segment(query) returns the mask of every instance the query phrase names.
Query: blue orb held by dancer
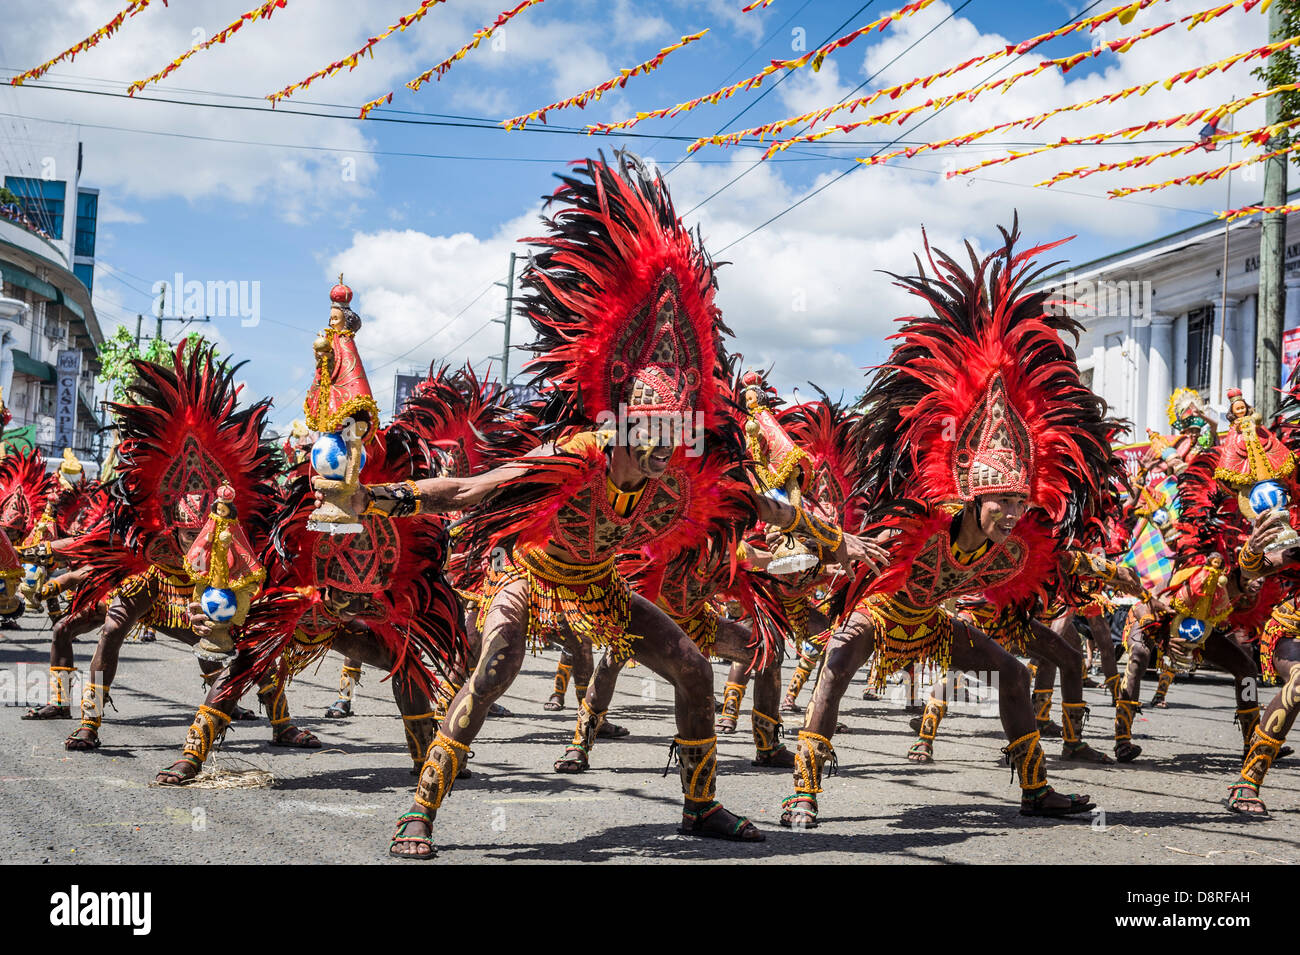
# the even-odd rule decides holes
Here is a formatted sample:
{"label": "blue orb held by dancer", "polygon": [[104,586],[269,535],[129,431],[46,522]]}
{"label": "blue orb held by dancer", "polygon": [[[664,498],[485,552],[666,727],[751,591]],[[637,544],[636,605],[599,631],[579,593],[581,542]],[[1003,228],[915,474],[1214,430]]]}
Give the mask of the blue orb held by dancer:
{"label": "blue orb held by dancer", "polygon": [[1178,636],[1190,645],[1194,646],[1201,645],[1209,635],[1210,628],[1205,621],[1195,618],[1185,618],[1178,624]]}
{"label": "blue orb held by dancer", "polygon": [[1274,480],[1267,480],[1254,484],[1249,493],[1249,504],[1256,514],[1260,514],[1276,509],[1285,508],[1289,503],[1289,497],[1282,484]]}
{"label": "blue orb held by dancer", "polygon": [[[343,437],[339,432],[322,434],[313,445],[311,456],[313,470],[321,477],[332,480],[342,480],[346,478],[348,447]],[[360,466],[364,467],[366,455],[363,449],[360,460]]]}
{"label": "blue orb held by dancer", "polygon": [[236,593],[228,588],[219,588],[209,587],[204,590],[200,603],[206,616],[217,623],[227,623],[234,618],[238,610]]}

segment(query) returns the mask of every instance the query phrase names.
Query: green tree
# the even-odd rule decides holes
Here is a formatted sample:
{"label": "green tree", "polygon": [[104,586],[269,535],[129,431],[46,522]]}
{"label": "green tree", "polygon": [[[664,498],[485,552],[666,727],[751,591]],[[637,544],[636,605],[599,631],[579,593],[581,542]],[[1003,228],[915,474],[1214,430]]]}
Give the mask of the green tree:
{"label": "green tree", "polygon": [[[124,325],[118,327],[114,334],[99,345],[99,359],[101,367],[99,379],[111,385],[110,400],[120,401],[124,399],[127,391],[135,377],[132,361],[140,359],[157,363],[170,364],[175,345],[163,339],[151,337],[138,343],[128,328]],[[187,350],[208,344],[201,334],[194,332],[186,336]],[[218,354],[214,348],[214,358]]]}

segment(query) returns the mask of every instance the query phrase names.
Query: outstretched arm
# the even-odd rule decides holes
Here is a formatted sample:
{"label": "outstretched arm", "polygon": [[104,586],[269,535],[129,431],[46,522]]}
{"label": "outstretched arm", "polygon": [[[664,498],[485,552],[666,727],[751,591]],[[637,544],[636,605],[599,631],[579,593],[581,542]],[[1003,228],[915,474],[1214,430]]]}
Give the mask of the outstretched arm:
{"label": "outstretched arm", "polygon": [[841,565],[846,567],[855,562],[864,562],[878,575],[887,564],[890,556],[882,544],[888,535],[866,538],[844,533],[840,527],[819,518],[805,510],[755,493],[753,497],[760,519],[778,529],[781,534],[792,534],[815,545],[824,563]]}
{"label": "outstretched arm", "polygon": [[[409,516],[421,513],[440,513],[466,510],[480,504],[506,482],[529,473],[528,465],[510,464],[471,477],[443,477],[384,484],[362,485],[351,500],[349,505],[354,514],[379,512],[395,517]],[[548,444],[535,449],[525,457],[539,457],[553,454],[553,446]],[[321,498],[318,490],[316,496],[319,505]]]}

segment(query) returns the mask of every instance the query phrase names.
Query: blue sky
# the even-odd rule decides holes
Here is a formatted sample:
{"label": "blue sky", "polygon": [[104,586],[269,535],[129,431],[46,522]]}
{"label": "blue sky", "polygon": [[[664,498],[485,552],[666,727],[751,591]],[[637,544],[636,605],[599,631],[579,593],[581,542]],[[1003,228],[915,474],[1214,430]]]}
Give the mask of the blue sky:
{"label": "blue sky", "polygon": [[[80,124],[86,155],[82,182],[102,189],[95,297],[102,325],[110,328],[152,308],[152,286],[181,272],[187,280],[258,283],[261,321],[251,328],[228,316],[209,326],[227,351],[250,362],[243,373],[250,394],[275,396],[277,425],[298,416],[310,372],[312,339],[327,315],[327,292],[342,269],[366,324],[359,338],[381,406],[390,394],[393,372],[426,368],[432,359],[482,362],[501,351],[502,287],[513,240],[533,232],[541,200],[564,162],[627,144],[665,169],[679,210],[729,266],[720,273],[720,303],[749,363],[773,367],[783,392],[812,380],[834,391],[859,389],[862,367],[884,357],[883,336],[909,303],[877,269],[907,270],[924,223],[938,246],[987,245],[1016,208],[1030,240],[1079,234],[1062,252],[1077,263],[1202,220],[1224,206],[1225,182],[1114,201],[1103,198],[1107,187],[1163,180],[1226,162],[1224,151],[1169,160],[1144,171],[1093,177],[1048,191],[1031,185],[1060,169],[1133,156],[1194,138],[1195,129],[1162,134],[1161,142],[1059,150],[966,179],[944,180],[941,171],[1001,154],[984,145],[856,171],[737,245],[726,246],[896,136],[911,142],[943,138],[1201,65],[1266,42],[1266,17],[1237,10],[1193,32],[1177,27],[1119,57],[1109,53],[1063,76],[1056,70],[935,116],[919,128],[871,127],[757,165],[757,150],[705,148],[678,166],[687,145],[678,139],[773,120],[917,76],[1065,24],[1086,3],[943,2],[834,54],[818,74],[807,69],[678,118],[643,123],[636,139],[354,120],[358,104],[395,89],[392,107],[372,115],[398,120],[498,121],[573,94],[707,26],[709,35],[590,108],[550,114],[552,128],[569,128],[688,100],[755,72],[769,59],[790,57],[889,12],[894,4],[777,0],[767,10],[741,14],[742,0],[649,3],[550,0],[516,17],[495,47],[486,41],[437,82],[411,94],[402,84],[458,47],[507,4],[447,0],[415,26],[386,40],[354,71],[319,81],[271,114],[196,105],[244,106],[348,53],[418,4],[416,0],[292,0],[268,21],[247,25],[228,43],[197,54],[163,83],[130,100],[115,95],[255,4],[219,1],[150,6],[115,36],[36,83],[83,91],[0,88],[0,114]],[[1214,104],[1259,88],[1245,64],[1224,75],[1060,118],[1036,131],[1002,138],[1024,144],[1112,128]],[[10,75],[54,54],[112,17],[123,0],[12,0],[0,65]],[[1172,0],[1148,8],[1128,26],[1109,25],[1106,40],[1126,35],[1211,5]],[[968,71],[922,94],[876,106],[874,112],[971,86],[993,73],[994,65]],[[1091,47],[1092,39],[1082,34],[1041,46],[1012,69]],[[1247,174],[1234,181],[1234,206],[1258,198],[1263,182]],[[1262,107],[1240,114],[1238,129],[1262,124]],[[291,115],[291,110],[339,114],[341,119]],[[147,102],[144,97],[182,99],[187,105]],[[515,344],[529,340],[516,322]]]}

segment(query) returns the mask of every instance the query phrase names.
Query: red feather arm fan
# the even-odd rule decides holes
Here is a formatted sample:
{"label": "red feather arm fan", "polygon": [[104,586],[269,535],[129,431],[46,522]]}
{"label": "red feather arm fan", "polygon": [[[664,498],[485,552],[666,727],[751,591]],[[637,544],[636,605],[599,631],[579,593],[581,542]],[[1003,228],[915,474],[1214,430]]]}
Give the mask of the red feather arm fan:
{"label": "red feather arm fan", "polygon": [[117,479],[109,484],[113,497],[108,520],[79,539],[66,553],[73,564],[90,568],[90,574],[77,590],[69,612],[77,613],[94,607],[127,577],[156,565],[177,572],[183,567],[184,548],[176,533],[186,524],[197,529],[207,517],[220,484],[232,486],[241,527],[254,546],[266,540],[276,499],[275,449],[262,439],[270,399],[238,409],[235,376],[242,365],[217,360],[212,347],[192,347],[183,339],[168,365],[136,360],[127,402],[110,404],[119,434]]}
{"label": "red feather arm fan", "polygon": [[[268,571],[268,590],[253,604],[238,637],[239,652],[248,663],[225,693],[240,695],[277,664],[283,675],[302,670],[329,650],[327,634],[342,626],[365,627],[392,656],[395,662],[391,673],[432,694],[440,676],[465,667],[470,652],[461,617],[460,599],[446,578],[447,536],[445,519],[436,515],[420,515],[399,520],[364,518],[366,533],[334,537],[306,530],[307,519],[315,504],[309,481],[304,476],[288,486],[262,559]],[[416,431],[406,427],[406,410],[376,436],[360,479],[367,483],[387,483],[428,477],[434,464],[432,450]],[[328,610],[319,592],[326,586],[359,598],[356,615],[347,623]],[[300,630],[310,642],[295,643],[294,636]]]}
{"label": "red feather arm fan", "polygon": [[11,452],[0,460],[0,525],[15,544],[21,543],[31,531],[44,509],[48,494],[55,484],[55,476],[46,473],[45,462],[38,449]]}
{"label": "red feather arm fan", "polygon": [[[1018,218],[996,251],[981,260],[967,242],[969,270],[944,253],[925,245],[931,275],[917,257],[917,276],[894,276],[896,284],[925,301],[932,314],[903,318],[890,360],[878,369],[858,404],[863,413],[853,435],[858,461],[859,484],[873,528],[894,527],[901,531],[887,545],[899,564],[874,583],[856,579],[851,596],[888,589],[885,581],[905,578],[916,535],[931,533],[949,516],[927,513],[931,505],[967,499],[962,486],[971,465],[969,450],[995,399],[1004,408],[1015,453],[1027,468],[1029,503],[1042,517],[1025,525],[1023,535],[1037,558],[1051,540],[1059,546],[1081,537],[1090,519],[1104,512],[1105,486],[1121,467],[1109,444],[1113,424],[1105,415],[1105,403],[1081,382],[1074,349],[1063,339],[1068,334],[1077,342],[1081,325],[1050,301],[1048,292],[1029,289],[1052,265],[1037,266],[1035,258],[1066,240],[1017,251]],[[1001,589],[1009,599],[1012,591],[1038,592],[1056,560],[1030,560],[1025,579]]]}
{"label": "red feather arm fan", "polygon": [[527,418],[520,420],[507,390],[497,381],[480,379],[469,364],[454,372],[446,365],[431,369],[428,377],[417,385],[400,416],[411,430],[417,433],[447,458],[443,467],[448,475],[467,476],[482,473],[531,450],[540,443]]}
{"label": "red feather arm fan", "polygon": [[[514,408],[507,389],[495,381],[480,380],[470,364],[454,372],[446,365],[430,370],[429,376],[417,386],[400,415],[402,422],[442,455],[441,474],[460,477],[483,473],[531,451],[540,444],[535,421],[527,410]],[[455,548],[448,559],[448,574],[459,590],[474,591],[481,587],[484,570],[481,562],[470,562],[464,548]],[[463,536],[465,528],[457,526],[454,531],[456,540]]]}

